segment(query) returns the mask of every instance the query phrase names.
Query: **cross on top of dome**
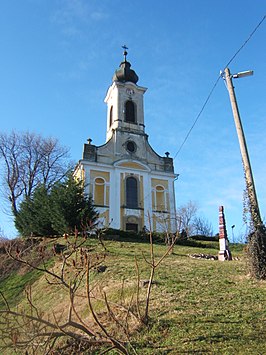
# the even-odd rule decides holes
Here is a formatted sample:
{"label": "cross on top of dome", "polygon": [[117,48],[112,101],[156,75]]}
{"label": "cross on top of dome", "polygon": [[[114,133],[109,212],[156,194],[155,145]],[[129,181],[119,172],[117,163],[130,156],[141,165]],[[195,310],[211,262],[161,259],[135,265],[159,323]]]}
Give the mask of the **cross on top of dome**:
{"label": "cross on top of dome", "polygon": [[131,65],[127,60],[127,56],[128,52],[127,51],[128,47],[125,45],[121,46],[124,50],[123,54],[124,56],[124,61],[121,62],[120,65],[119,69],[116,70],[114,75],[113,76],[113,83],[114,81],[123,82],[132,82],[135,84],[137,83],[138,79],[138,77],[134,70],[130,69]]}
{"label": "cross on top of dome", "polygon": [[125,45],[122,46],[122,47],[124,50],[123,54],[124,56],[124,60],[126,63],[126,57],[128,53],[127,51],[128,47]]}

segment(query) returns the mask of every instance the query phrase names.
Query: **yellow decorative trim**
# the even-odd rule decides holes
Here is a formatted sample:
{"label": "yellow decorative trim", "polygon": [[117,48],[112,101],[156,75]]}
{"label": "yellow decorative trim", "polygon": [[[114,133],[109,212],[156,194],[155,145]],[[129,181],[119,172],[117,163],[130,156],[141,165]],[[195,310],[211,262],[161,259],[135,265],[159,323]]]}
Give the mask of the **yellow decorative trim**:
{"label": "yellow decorative trim", "polygon": [[133,162],[124,162],[122,163],[117,165],[117,166],[122,167],[130,168],[140,170],[144,170],[146,171],[147,169],[141,165],[137,163]]}
{"label": "yellow decorative trim", "polygon": [[91,180],[97,177],[101,177],[105,179],[106,182],[110,182],[110,174],[111,173],[97,170],[91,170],[90,172]]}
{"label": "yellow decorative trim", "polygon": [[168,180],[158,179],[152,178],[151,180],[152,186],[153,188],[157,186],[158,185],[162,186],[166,189],[168,190]]}

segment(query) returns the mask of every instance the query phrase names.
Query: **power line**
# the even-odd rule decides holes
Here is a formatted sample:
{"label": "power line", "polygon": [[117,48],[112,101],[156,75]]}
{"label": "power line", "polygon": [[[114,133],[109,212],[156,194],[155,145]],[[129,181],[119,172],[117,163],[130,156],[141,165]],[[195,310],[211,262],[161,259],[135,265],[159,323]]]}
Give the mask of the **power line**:
{"label": "power line", "polygon": [[226,65],[224,68],[228,67],[234,59],[238,54],[244,47],[249,41],[252,37],[263,22],[265,20],[266,16],[265,14],[262,19],[259,23],[251,33],[244,43],[242,45],[236,52]]}
{"label": "power line", "polygon": [[[205,108],[213,93],[221,77],[221,73],[214,83],[202,107],[188,132],[183,141],[181,145],[175,155],[173,159],[175,159],[179,153],[186,142],[191,132],[195,126],[197,122]],[[258,29],[265,19],[266,15],[264,15],[262,19],[251,33],[249,36],[241,46],[235,53],[228,62],[224,68],[228,67],[231,63],[245,46],[249,41]],[[149,192],[146,196],[145,195],[141,201],[142,202],[143,202],[150,196],[152,192]]]}
{"label": "power line", "polygon": [[186,142],[190,134],[197,122],[202,113],[208,102],[212,94],[218,83],[221,76],[219,74],[219,76],[216,80],[209,94],[197,116],[188,132],[180,147],[175,155],[173,159],[177,158],[176,157],[179,153]]}
{"label": "power line", "polygon": [[[180,152],[187,140],[191,132],[195,126],[197,122],[205,108],[218,83],[220,78],[221,78],[221,73],[218,78],[217,78],[208,95],[202,107],[188,132],[178,150],[175,155],[173,159],[175,159]],[[235,53],[228,62],[224,68],[228,67],[231,63],[245,46],[249,41],[258,29],[265,19],[266,15],[264,15],[262,19],[251,33],[249,36],[241,46]]]}

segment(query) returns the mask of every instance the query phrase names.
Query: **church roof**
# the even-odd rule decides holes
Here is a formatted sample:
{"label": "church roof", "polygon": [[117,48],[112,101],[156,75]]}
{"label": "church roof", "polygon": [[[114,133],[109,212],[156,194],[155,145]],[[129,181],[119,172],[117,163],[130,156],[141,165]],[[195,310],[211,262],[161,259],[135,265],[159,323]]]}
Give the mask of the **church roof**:
{"label": "church roof", "polygon": [[132,82],[135,84],[137,83],[139,78],[138,77],[134,70],[130,69],[131,68],[131,64],[128,62],[126,57],[127,55],[128,54],[126,50],[127,48],[126,46],[123,46],[124,50],[124,61],[121,62],[120,65],[119,69],[116,70],[113,76],[113,77],[112,81],[127,82]]}

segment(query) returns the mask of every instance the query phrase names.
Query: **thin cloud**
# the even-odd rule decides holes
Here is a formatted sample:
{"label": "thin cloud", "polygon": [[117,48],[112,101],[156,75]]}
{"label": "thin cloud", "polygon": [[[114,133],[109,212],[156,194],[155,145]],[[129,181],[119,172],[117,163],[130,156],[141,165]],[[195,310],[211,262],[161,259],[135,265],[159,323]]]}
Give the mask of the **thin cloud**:
{"label": "thin cloud", "polygon": [[88,4],[81,0],[66,0],[62,2],[62,6],[56,10],[52,16],[51,17],[51,21],[56,23],[59,24],[68,24],[74,20],[84,20],[88,18],[89,16],[89,9]]}
{"label": "thin cloud", "polygon": [[90,16],[91,19],[97,21],[101,21],[106,19],[110,16],[107,13],[99,11],[94,11],[96,12],[92,12]]}
{"label": "thin cloud", "polygon": [[91,21],[101,21],[106,19],[110,16],[106,12],[99,9],[93,9],[86,1],[80,0],[67,0],[62,2],[62,6],[53,13],[50,18],[51,22],[61,26],[64,28],[64,33],[67,34],[68,32],[65,28],[66,26],[71,28],[70,35],[73,32],[74,24],[79,26],[83,24],[83,23],[87,24]]}

